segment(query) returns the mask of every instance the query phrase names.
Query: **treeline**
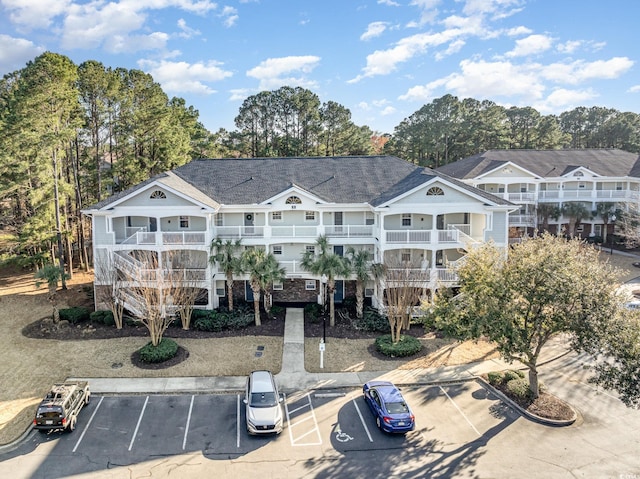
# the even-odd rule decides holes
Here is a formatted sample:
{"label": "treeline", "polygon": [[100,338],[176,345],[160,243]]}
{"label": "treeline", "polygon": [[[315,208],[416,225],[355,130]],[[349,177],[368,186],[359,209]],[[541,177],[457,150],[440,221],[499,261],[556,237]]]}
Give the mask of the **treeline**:
{"label": "treeline", "polygon": [[491,149],[549,149],[572,148],[616,148],[631,152],[640,152],[640,115],[602,107],[579,107],[558,115],[542,115],[532,107],[502,107],[491,101],[481,101],[469,98],[461,101],[456,96],[446,95],[424,106],[397,125],[384,148],[384,152],[424,166],[437,167]]}
{"label": "treeline", "polygon": [[368,154],[372,152],[371,129],[354,125],[349,110],[336,102],[320,103],[318,96],[306,89],[285,87],[271,92],[263,92],[246,99],[234,120],[239,130],[210,133],[199,121],[199,113],[181,98],[169,98],[151,76],[141,71],[107,67],[95,60],[76,65],[66,56],[48,52],[37,57],[23,68],[5,76],[0,82],[0,258],[17,258],[28,264],[41,265],[63,256],[70,272],[72,264],[89,265],[87,241],[91,226],[82,218],[81,210],[160,173],[182,165],[194,158]]}
{"label": "treeline", "polygon": [[209,132],[199,121],[199,112],[179,97],[169,98],[151,76],[141,71],[107,67],[96,61],[87,61],[78,66],[65,56],[47,52],[0,80],[0,259],[8,257],[39,265],[64,255],[66,262],[89,266],[87,247],[90,227],[79,211],[158,174],[197,158],[246,157],[330,156],[386,153],[423,165],[435,167],[490,149],[513,148],[545,149],[566,148],[616,148],[640,153],[640,115],[606,108],[577,108],[563,114],[543,116],[531,107],[505,108],[490,101],[462,100],[448,94],[424,106],[396,126],[392,135],[375,133],[367,126],[354,125],[349,109],[333,101],[322,103],[317,95],[307,89],[284,87],[250,96],[243,102],[235,119],[236,131]]}

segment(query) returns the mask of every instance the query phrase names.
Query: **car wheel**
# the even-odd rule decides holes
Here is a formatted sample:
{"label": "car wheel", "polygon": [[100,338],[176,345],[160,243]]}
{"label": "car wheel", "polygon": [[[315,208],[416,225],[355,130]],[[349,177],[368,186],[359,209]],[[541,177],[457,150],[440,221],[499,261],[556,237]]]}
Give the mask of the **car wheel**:
{"label": "car wheel", "polygon": [[85,402],[85,405],[88,405],[90,402],[91,395],[89,394],[87,394]]}
{"label": "car wheel", "polygon": [[68,428],[68,432],[70,433],[74,431],[76,426],[76,417],[72,418],[69,424]]}
{"label": "car wheel", "polygon": [[381,422],[379,417],[377,417],[376,420],[376,424],[379,429],[383,429],[381,427]]}

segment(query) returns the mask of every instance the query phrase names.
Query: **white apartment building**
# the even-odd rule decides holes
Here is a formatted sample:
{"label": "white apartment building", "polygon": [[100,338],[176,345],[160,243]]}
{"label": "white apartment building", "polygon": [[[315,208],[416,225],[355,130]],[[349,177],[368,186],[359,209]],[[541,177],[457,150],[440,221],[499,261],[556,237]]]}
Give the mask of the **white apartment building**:
{"label": "white apartment building", "polygon": [[[577,225],[576,234],[584,239],[594,235],[603,238],[609,237],[615,228],[614,213],[616,209],[626,209],[631,203],[637,206],[640,199],[640,157],[636,154],[614,149],[571,149],[567,150],[490,150],[441,167],[436,171],[456,178],[470,185],[519,205],[509,216],[510,238],[515,239],[525,234],[530,235],[537,229],[542,231],[544,221],[549,225],[546,229],[553,233],[569,230],[570,218],[562,213],[558,218],[544,217],[542,204],[557,206],[560,212],[569,203],[582,203],[591,214]],[[598,212],[598,204],[602,204],[605,218]]]}
{"label": "white apartment building", "polygon": [[[327,237],[335,253],[344,254],[349,246],[370,250],[376,263],[401,261],[427,272],[431,288],[455,283],[452,265],[462,257],[470,245],[491,240],[500,248],[508,245],[509,212],[517,208],[497,186],[485,185],[484,191],[441,173],[389,156],[351,156],[343,157],[270,158],[196,160],[115,195],[83,211],[92,219],[94,260],[96,271],[95,288],[104,287],[110,275],[101,273],[100,268],[130,269],[137,268],[164,270],[180,266],[192,279],[196,277],[203,294],[197,304],[202,308],[216,308],[226,300],[225,276],[209,260],[211,242],[215,239],[240,239],[244,247],[262,248],[274,255],[287,272],[285,281],[274,285],[273,303],[303,303],[319,301],[322,280],[301,268],[300,263],[304,251],[315,251],[316,240],[322,235]],[[337,278],[335,297],[337,303],[355,291],[353,278]],[[234,277],[234,297],[252,300],[252,294],[246,276]],[[378,306],[383,296],[372,280],[365,292],[374,306]],[[140,263],[141,252],[152,252],[156,259],[153,265]]]}

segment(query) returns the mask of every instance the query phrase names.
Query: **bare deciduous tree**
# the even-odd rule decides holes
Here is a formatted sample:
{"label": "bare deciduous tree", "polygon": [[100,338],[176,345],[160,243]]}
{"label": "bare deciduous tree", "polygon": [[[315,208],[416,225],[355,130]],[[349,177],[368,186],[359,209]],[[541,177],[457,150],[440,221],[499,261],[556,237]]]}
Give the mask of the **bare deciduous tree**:
{"label": "bare deciduous tree", "polygon": [[94,282],[96,299],[96,303],[109,309],[112,313],[116,328],[121,329],[123,325],[123,314],[124,306],[121,298],[122,278],[119,274],[114,261],[109,259],[108,253],[104,252],[103,254],[99,253],[94,260]]}
{"label": "bare deciduous tree", "polygon": [[411,314],[414,306],[419,305],[424,291],[427,287],[429,282],[429,271],[409,261],[395,260],[388,260],[382,265],[378,266],[378,272],[384,285],[384,289],[386,301],[386,310],[391,330],[392,341],[396,343],[400,340],[402,330],[410,327]]}

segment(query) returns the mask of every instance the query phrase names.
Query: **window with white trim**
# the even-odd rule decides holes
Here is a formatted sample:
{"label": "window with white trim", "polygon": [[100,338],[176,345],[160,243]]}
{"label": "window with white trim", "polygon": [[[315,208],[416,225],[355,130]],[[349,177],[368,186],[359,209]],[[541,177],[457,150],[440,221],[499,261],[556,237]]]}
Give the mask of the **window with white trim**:
{"label": "window with white trim", "polygon": [[223,297],[227,294],[226,293],[225,281],[216,281],[216,295],[219,297]]}
{"label": "window with white trim", "polygon": [[275,255],[282,255],[283,253],[283,246],[281,245],[273,245],[272,248],[272,253]]}
{"label": "window with white trim", "polygon": [[410,262],[411,260],[411,250],[407,250],[409,249],[405,250],[402,250],[401,253],[401,261],[404,262]]}
{"label": "window with white trim", "polygon": [[179,222],[180,228],[189,228],[189,216],[180,216],[179,218]]}
{"label": "window with white trim", "polygon": [[315,221],[316,216],[314,211],[306,211],[305,214],[305,221]]}
{"label": "window with white trim", "polygon": [[306,280],[305,283],[305,290],[309,290],[308,291],[312,290],[316,290],[316,281],[314,280]]}
{"label": "window with white trim", "polygon": [[272,289],[275,291],[282,291],[283,289],[283,282],[274,282],[272,286]]}
{"label": "window with white trim", "polygon": [[429,188],[429,189],[426,194],[429,196],[439,196],[444,195],[444,192],[442,188],[436,186]]}
{"label": "window with white trim", "polygon": [[282,216],[282,212],[280,211],[275,211],[271,213],[271,217],[272,221],[282,221],[283,217]]}
{"label": "window with white trim", "polygon": [[302,202],[299,197],[295,196],[291,196],[286,199],[285,204],[293,205],[297,205],[302,203]]}
{"label": "window with white trim", "polygon": [[306,245],[305,247],[305,251],[308,253],[315,255],[315,245]]}
{"label": "window with white trim", "polygon": [[412,226],[412,215],[407,213],[403,213],[401,222],[402,226],[408,226],[408,227]]}

